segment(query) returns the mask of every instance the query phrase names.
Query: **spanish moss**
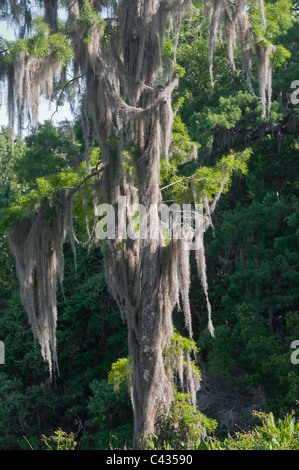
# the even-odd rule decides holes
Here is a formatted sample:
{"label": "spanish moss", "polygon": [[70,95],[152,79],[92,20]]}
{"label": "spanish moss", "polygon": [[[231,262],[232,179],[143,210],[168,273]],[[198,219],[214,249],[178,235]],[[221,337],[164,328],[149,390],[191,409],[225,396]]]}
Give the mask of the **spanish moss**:
{"label": "spanish moss", "polygon": [[[186,239],[165,241],[158,212],[162,199],[160,187],[161,159],[169,161],[174,117],[172,95],[178,84],[174,62],[163,60],[163,42],[168,24],[173,28],[175,41],[184,14],[191,8],[191,0],[123,0],[111,2],[110,17],[104,21],[100,17],[106,2],[97,1],[65,0],[69,15],[67,24],[72,40],[74,77],[80,76],[85,86],[84,105],[82,109],[82,119],[88,169],[89,140],[91,132],[88,117],[92,116],[92,132],[101,149],[101,161],[104,165],[100,188],[103,199],[118,212],[120,198],[125,198],[125,225],[134,228],[134,215],[131,210],[132,204],[142,204],[146,210],[145,226],[148,234],[151,230],[151,221],[155,221],[156,237],[106,240],[106,277],[109,291],[117,303],[128,330],[129,355],[134,373],[132,380],[132,400],[134,411],[134,447],[138,448],[155,430],[161,415],[168,412],[173,401],[175,389],[163,353],[170,343],[173,332],[172,313],[176,307],[182,311],[185,327],[192,339],[192,324],[189,298],[190,280],[190,253]],[[49,362],[51,371],[57,363],[56,344],[56,281],[63,278],[63,244],[68,226],[71,232],[71,199],[60,193],[60,203],[54,207],[41,208],[36,215],[15,225],[10,232],[11,247],[16,258],[22,300],[35,336],[40,343],[43,357]],[[203,0],[209,34],[209,68],[212,86],[214,85],[213,60],[218,38],[225,32],[231,66],[235,72],[234,53],[238,39],[243,60],[243,70],[249,86],[254,52],[257,56],[263,117],[269,115],[271,99],[271,65],[268,51],[253,34],[245,1]],[[10,71],[9,107],[13,124],[15,101],[19,111],[21,125],[23,116],[30,111],[33,125],[37,127],[39,98],[42,91],[51,99],[56,72],[63,68],[62,62],[55,60],[51,54],[47,57],[28,56],[21,52]],[[199,194],[205,208],[202,217],[202,234],[195,253],[199,277],[205,294],[210,334],[214,336],[209,297],[204,246],[204,234],[212,224],[211,218],[224,186],[224,180],[219,191],[211,201]],[[175,367],[182,383],[186,370],[187,388],[195,404],[199,381],[194,379],[191,364],[191,356],[179,357]],[[55,14],[56,2],[51,0],[45,11],[45,17],[54,32],[57,27]],[[131,151],[134,168],[134,177],[128,177],[123,166],[124,151]],[[264,28],[266,21],[262,1],[257,1]],[[95,14],[86,23],[87,8],[94,8]],[[117,221],[116,232],[122,230]]]}
{"label": "spanish moss", "polygon": [[57,281],[62,283],[64,267],[63,246],[67,232],[72,233],[72,227],[67,226],[71,218],[71,199],[66,197],[64,192],[60,192],[60,203],[52,206],[49,204],[39,209],[37,213],[28,218],[16,222],[10,229],[9,236],[10,246],[16,260],[16,266],[20,287],[21,300],[27,315],[35,338],[40,344],[42,357],[48,362],[51,378],[54,368],[58,370],[56,346],[56,335],[57,313],[56,303]]}

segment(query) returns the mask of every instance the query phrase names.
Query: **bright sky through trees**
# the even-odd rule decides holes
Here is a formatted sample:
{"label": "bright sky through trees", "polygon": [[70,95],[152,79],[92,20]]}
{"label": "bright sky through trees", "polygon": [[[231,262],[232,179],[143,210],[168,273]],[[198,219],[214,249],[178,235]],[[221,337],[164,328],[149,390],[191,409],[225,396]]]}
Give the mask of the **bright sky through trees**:
{"label": "bright sky through trees", "polygon": [[[46,121],[50,120],[55,125],[67,120],[71,121],[74,117],[71,111],[69,103],[67,101],[62,105],[57,107],[57,103],[55,100],[51,103],[46,99],[42,97],[40,102],[39,111],[39,123],[42,124]],[[6,83],[0,82],[0,128],[8,126],[9,122],[7,106],[7,94]],[[14,27],[10,25],[8,21],[0,21],[0,39],[1,37],[7,40],[15,40],[19,32]],[[65,20],[65,12],[60,9],[60,19]],[[24,128],[24,135],[31,132],[31,128]],[[42,14],[41,9],[35,9],[37,16]],[[70,80],[73,77],[69,77]]]}

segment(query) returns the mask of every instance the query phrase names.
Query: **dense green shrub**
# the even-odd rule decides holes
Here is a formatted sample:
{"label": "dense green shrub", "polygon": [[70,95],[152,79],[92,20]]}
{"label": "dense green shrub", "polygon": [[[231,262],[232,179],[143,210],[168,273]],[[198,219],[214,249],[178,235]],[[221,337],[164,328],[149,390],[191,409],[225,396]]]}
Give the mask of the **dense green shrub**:
{"label": "dense green shrub", "polygon": [[94,380],[90,385],[92,392],[88,402],[88,409],[90,413],[87,429],[90,441],[89,446],[96,449],[121,448],[132,446],[133,432],[133,416],[127,382],[120,382],[116,392],[113,386],[105,380]]}
{"label": "dense green shrub", "polygon": [[192,403],[191,398],[188,394],[175,392],[175,399],[169,414],[163,418],[159,435],[156,439],[152,436],[152,441],[157,441],[157,446],[162,446],[164,442],[169,442],[174,447],[181,450],[194,448],[193,447],[201,440],[211,433],[217,428],[217,421],[210,419],[194,407]]}
{"label": "dense green shrub", "polygon": [[255,412],[255,415],[261,420],[262,424],[247,432],[238,433],[234,438],[227,438],[223,443],[212,438],[208,438],[197,446],[197,450],[299,450],[299,421],[296,422],[295,418],[291,414],[286,416],[284,420],[279,420],[277,423],[272,413],[267,414],[260,412]]}

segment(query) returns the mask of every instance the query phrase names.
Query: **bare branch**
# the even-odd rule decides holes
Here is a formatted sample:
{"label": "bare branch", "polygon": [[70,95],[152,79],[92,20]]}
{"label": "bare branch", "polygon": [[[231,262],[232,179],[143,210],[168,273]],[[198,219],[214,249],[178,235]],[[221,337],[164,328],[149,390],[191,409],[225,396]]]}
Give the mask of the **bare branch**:
{"label": "bare branch", "polygon": [[[99,169],[93,172],[86,177],[79,183],[73,188],[70,191],[70,192],[67,197],[68,199],[72,197],[80,188],[83,184],[90,179],[95,176],[98,175],[103,172],[105,167],[104,166]],[[64,189],[68,189],[70,188],[66,188]]]}
{"label": "bare branch", "polygon": [[66,83],[65,84],[62,89],[60,93],[59,97],[57,101],[56,109],[53,113],[50,119],[50,123],[52,121],[53,117],[57,112],[58,114],[59,103],[66,88],[73,82],[78,79],[82,78],[82,75],[79,75],[70,80]]}

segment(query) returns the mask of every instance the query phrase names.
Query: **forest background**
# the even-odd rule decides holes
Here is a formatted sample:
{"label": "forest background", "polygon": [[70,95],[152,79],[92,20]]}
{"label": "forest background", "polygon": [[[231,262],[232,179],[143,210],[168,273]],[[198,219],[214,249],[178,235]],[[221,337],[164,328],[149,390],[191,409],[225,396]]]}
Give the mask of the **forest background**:
{"label": "forest background", "polygon": [[[298,226],[299,215],[298,192],[298,106],[291,98],[294,91],[291,84],[299,78],[299,53],[298,2],[293,2],[293,14],[285,15],[285,1],[268,2],[278,23],[277,40],[285,49],[281,57],[277,57],[273,74],[273,91],[271,115],[267,124],[261,117],[261,104],[248,92],[245,78],[230,69],[226,46],[219,41],[214,56],[214,89],[210,83],[207,32],[202,14],[186,17],[177,54],[180,79],[174,102],[179,108],[173,130],[172,176],[163,174],[163,186],[193,174],[197,165],[213,166],[223,155],[251,148],[247,174],[234,174],[229,190],[222,196],[206,239],[207,273],[216,339],[208,333],[205,297],[194,269],[190,293],[194,338],[199,349],[198,360],[202,375],[202,385],[198,395],[198,409],[219,424],[214,434],[220,437],[256,423],[252,410],[272,412],[276,419],[284,419],[287,413],[298,415],[298,365],[291,361],[291,343],[299,339]],[[5,364],[0,366],[0,449],[40,447],[40,435],[50,436],[59,428],[68,433],[74,432],[81,448],[101,449],[130,446],[133,432],[131,403],[125,379],[116,390],[109,373],[116,362],[121,375],[122,359],[127,357],[127,332],[116,306],[107,291],[103,258],[100,247],[86,238],[86,222],[91,234],[94,222],[86,207],[88,188],[79,194],[75,202],[75,231],[78,240],[76,266],[70,244],[65,244],[65,276],[58,297],[58,329],[57,334],[59,373],[50,383],[48,367],[41,358],[39,345],[35,344],[20,299],[14,259],[9,248],[6,227],[2,224],[0,239],[0,339],[5,345]],[[71,175],[84,175],[85,143],[80,118],[54,126],[50,120],[25,137],[12,137],[11,128],[2,128],[0,138],[0,207],[4,219],[11,204],[18,210],[18,201],[34,190],[45,192],[49,181],[59,183]],[[185,189],[177,183],[165,191],[165,200],[170,200]],[[197,148],[197,157],[181,164],[192,142]],[[176,329],[184,335],[184,322],[179,311],[174,313]],[[96,162],[101,152],[92,140],[89,148]],[[62,96],[58,89],[54,98],[63,100],[69,91],[66,87]],[[165,41],[165,54],[171,54],[172,43]],[[236,67],[241,71],[241,58],[236,56]],[[257,88],[257,77],[253,77],[253,84]]]}

